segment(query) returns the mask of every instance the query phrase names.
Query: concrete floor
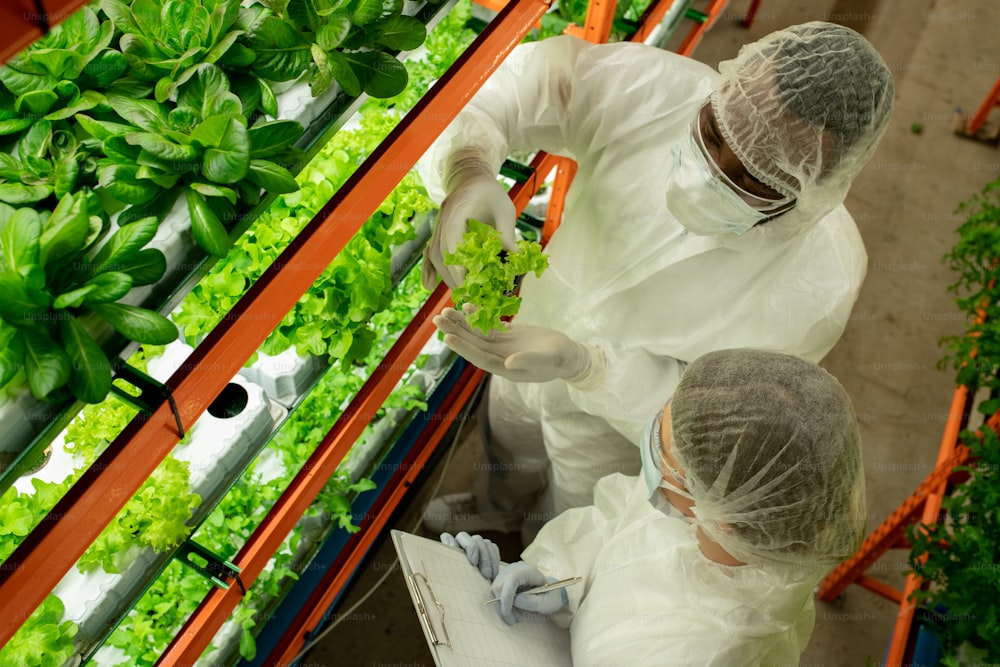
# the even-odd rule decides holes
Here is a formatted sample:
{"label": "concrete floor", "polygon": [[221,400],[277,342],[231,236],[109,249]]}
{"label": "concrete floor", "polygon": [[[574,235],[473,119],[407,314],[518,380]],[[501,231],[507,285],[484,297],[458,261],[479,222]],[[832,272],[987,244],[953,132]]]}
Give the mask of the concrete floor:
{"label": "concrete floor", "polygon": [[[954,136],[952,116],[957,106],[974,112],[1000,72],[1000,42],[996,40],[1000,3],[990,0],[765,0],[753,28],[745,31],[737,22],[750,0],[734,0],[718,24],[707,35],[694,57],[710,64],[734,56],[740,45],[787,25],[813,20],[830,20],[862,31],[883,55],[895,74],[897,100],[892,124],[875,157],[855,183],[846,204],[856,218],[869,253],[869,273],[845,335],[822,364],[842,381],[856,404],[863,436],[870,531],[874,529],[913,491],[933,467],[954,386],[954,372],[935,368],[944,351],[937,342],[941,337],[963,331],[963,320],[946,288],[953,277],[939,260],[957,239],[954,230],[962,220],[954,209],[1000,172],[999,150]],[[389,577],[370,599],[349,615],[302,660],[305,665],[432,665],[413,609],[395,565],[392,546],[384,541],[340,608],[345,610],[389,570]],[[897,606],[855,585],[838,604],[817,603],[816,628],[801,664],[813,666],[859,666],[882,660],[894,623]],[[439,493],[469,488],[478,441],[474,429],[467,429],[446,472],[439,464],[395,524],[413,531],[436,480],[444,476]],[[898,587],[907,566],[904,551],[884,555],[868,574]],[[515,560],[520,550],[519,539],[499,535],[504,559]],[[914,122],[924,126],[921,135],[910,131]]]}

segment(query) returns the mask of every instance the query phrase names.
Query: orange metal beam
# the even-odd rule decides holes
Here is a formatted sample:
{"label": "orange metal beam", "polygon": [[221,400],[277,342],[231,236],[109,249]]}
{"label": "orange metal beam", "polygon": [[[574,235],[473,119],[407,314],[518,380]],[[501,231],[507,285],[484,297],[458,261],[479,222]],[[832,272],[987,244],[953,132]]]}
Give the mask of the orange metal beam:
{"label": "orange metal beam", "polygon": [[654,29],[662,20],[664,16],[671,7],[678,0],[658,0],[647,8],[640,19],[640,25],[636,32],[628,38],[628,41],[637,42],[643,42],[647,39]]}
{"label": "orange metal beam", "polygon": [[690,56],[701,40],[705,33],[714,23],[725,7],[728,0],[712,0],[707,12],[707,17],[705,21],[693,27],[685,38],[677,52],[682,55]]}
{"label": "orange metal beam", "polygon": [[968,122],[966,129],[968,133],[973,135],[979,132],[991,111],[1000,104],[1000,77],[998,77],[983,103],[974,115]]}
{"label": "orange metal beam", "polygon": [[564,207],[566,195],[578,168],[577,163],[569,158],[562,158],[558,161],[556,175],[553,185],[553,189],[546,212],[542,235],[542,243],[546,245],[560,224]]}
{"label": "orange metal beam", "polygon": [[[550,5],[544,0],[520,0],[509,4],[439,82],[402,121],[273,264],[169,380],[183,424],[193,424],[280,321],[476,91]],[[0,644],[5,644],[179,440],[171,410],[165,402],[147,418],[135,419],[7,560],[0,574]]]}
{"label": "orange metal beam", "polygon": [[510,190],[508,194],[514,203],[517,215],[521,213],[544,183],[546,177],[562,158],[543,151],[537,151],[529,166],[534,170],[532,176],[522,183],[516,183]]}
{"label": "orange metal beam", "polygon": [[750,28],[754,21],[759,10],[761,0],[752,0],[751,4],[742,21],[742,26],[745,28]]}
{"label": "orange metal beam", "polygon": [[[441,283],[404,331],[373,375],[369,378],[249,539],[232,561],[240,570],[240,580],[247,589],[254,583],[280,545],[322,489],[405,372],[435,330],[431,318],[442,310],[450,301],[450,293],[445,283]],[[231,586],[226,590],[214,587],[191,616],[157,663],[161,665],[192,665],[242,598],[243,593],[238,586]]]}
{"label": "orange metal beam", "polygon": [[898,604],[902,602],[904,598],[902,592],[895,588],[883,582],[866,575],[861,575],[855,583]]}
{"label": "orange metal beam", "polygon": [[[314,630],[348,582],[350,576],[360,564],[371,545],[380,535],[392,513],[399,504],[452,424],[453,419],[440,419],[434,421],[432,428],[425,431],[413,448],[419,453],[414,460],[406,462],[405,474],[395,487],[386,503],[378,510],[368,523],[362,523],[361,529],[352,540],[350,557],[334,571],[332,567],[327,575],[333,575],[332,581],[321,583],[303,606],[297,618],[289,626],[293,629],[285,635],[269,660],[269,664],[290,665],[306,644],[304,629]],[[457,415],[467,402],[485,375],[484,371],[469,364],[459,377],[453,390],[439,408],[439,412],[451,416]]]}
{"label": "orange metal beam", "polygon": [[590,0],[584,29],[583,38],[593,43],[607,43],[611,33],[617,4],[617,0]]}
{"label": "orange metal beam", "polygon": [[44,11],[40,12],[38,6],[31,0],[6,0],[0,4],[0,64],[6,63],[18,53],[43,36],[43,22],[47,22],[49,28],[62,22],[90,0],[45,0],[41,3]]}
{"label": "orange metal beam", "polygon": [[[819,598],[828,602],[834,600],[852,583],[858,580],[869,567],[883,554],[889,549],[897,545],[907,526],[913,522],[934,493],[934,489],[947,482],[952,473],[952,468],[964,464],[968,457],[968,449],[960,446],[945,464],[932,471],[914,493],[883,522],[865,541],[856,554],[836,568],[822,582],[818,591]],[[936,511],[930,522],[936,522]]]}

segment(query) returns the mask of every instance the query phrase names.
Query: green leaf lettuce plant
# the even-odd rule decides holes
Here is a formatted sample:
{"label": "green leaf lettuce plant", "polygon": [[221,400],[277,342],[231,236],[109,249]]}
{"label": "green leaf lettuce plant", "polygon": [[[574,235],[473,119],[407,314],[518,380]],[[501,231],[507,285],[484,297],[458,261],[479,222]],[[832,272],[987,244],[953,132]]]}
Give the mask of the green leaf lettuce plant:
{"label": "green leaf lettuce plant", "polygon": [[247,30],[247,45],[257,56],[250,69],[258,76],[277,81],[292,80],[309,67],[310,86],[314,96],[322,95],[334,81],[351,97],[364,93],[377,98],[393,97],[407,86],[408,74],[404,65],[387,52],[415,49],[424,42],[426,31],[420,20],[402,14],[403,0],[271,0],[266,6],[256,5],[250,10],[257,12]]}
{"label": "green leaf lettuce plant", "polygon": [[[943,643],[943,665],[1000,663],[1000,566],[998,562],[1000,546],[1000,441],[992,428],[984,425],[979,433],[965,430],[960,437],[970,451],[971,463],[958,469],[967,471],[970,477],[955,486],[941,504],[947,516],[940,524],[910,526],[911,566],[930,586],[916,592],[914,599],[928,607],[930,622]],[[941,342],[950,350],[938,367],[950,365],[957,371],[957,382],[987,396],[976,405],[978,413],[993,415],[1000,411],[1000,378],[1000,286],[996,282],[1000,257],[1000,176],[959,207],[967,216],[957,230],[959,239],[943,260],[959,277],[949,288],[966,317],[965,333],[946,337]]]}
{"label": "green leaf lettuce plant", "polygon": [[930,624],[941,639],[944,657],[941,664],[957,667],[959,650],[971,650],[980,660],[975,664],[992,664],[1000,662],[1000,566],[997,561],[997,549],[1000,544],[1000,517],[997,512],[1000,502],[1000,441],[992,428],[984,427],[982,437],[970,431],[963,432],[962,440],[970,449],[975,464],[958,468],[969,472],[969,478],[942,500],[942,507],[948,514],[948,520],[942,524],[911,526],[908,532],[912,548],[910,556],[911,567],[931,587],[916,591],[914,600],[928,605]]}
{"label": "green leaf lettuce plant", "polygon": [[468,315],[467,320],[470,326],[478,329],[485,334],[494,329],[505,333],[506,328],[501,318],[505,316],[514,316],[519,310],[521,299],[514,294],[518,276],[531,272],[540,277],[548,265],[548,257],[542,253],[541,244],[524,240],[517,241],[517,251],[508,253],[503,251],[500,235],[497,230],[471,218],[463,240],[453,253],[446,253],[444,259],[447,264],[463,266],[467,271],[463,283],[452,292],[452,297],[458,309],[467,303],[475,306],[475,311]]}
{"label": "green leaf lettuce plant", "polygon": [[49,594],[14,635],[9,642],[0,649],[0,667],[62,667],[75,653],[73,640],[78,630],[77,625],[71,621],[64,621],[65,608],[59,597]]}
{"label": "green leaf lettuce plant", "polygon": [[98,403],[107,395],[111,384],[110,363],[92,333],[101,318],[128,339],[161,345],[177,338],[176,326],[153,311],[116,302],[134,286],[158,281],[165,269],[165,259],[158,250],[143,248],[155,235],[158,223],[151,217],[116,230],[102,246],[97,243],[103,227],[102,217],[90,213],[95,205],[92,193],[83,192],[63,196],[53,212],[0,205],[0,388],[23,372],[34,397],[56,401],[72,396],[87,403]]}
{"label": "green leaf lettuce plant", "polygon": [[[980,194],[975,195],[959,207],[959,211],[966,214],[965,220],[958,228],[959,240],[943,258],[947,266],[957,273],[958,279],[947,289],[955,294],[956,304],[965,315],[967,326],[964,334],[944,337],[941,341],[950,351],[941,361],[938,368],[943,368],[950,362],[957,374],[957,383],[972,387],[989,388],[991,397],[979,404],[978,411],[989,416],[1000,409],[1000,376],[1000,284],[996,281],[1000,273],[1000,176],[985,186]],[[981,313],[984,321],[975,322]]]}
{"label": "green leaf lettuce plant", "polygon": [[110,46],[115,29],[110,21],[101,22],[93,9],[86,6],[68,16],[47,35],[17,55],[0,68],[0,136],[16,136],[42,119],[51,121],[65,119],[78,112],[93,108],[105,101],[103,92],[126,71],[127,63],[124,55]]}
{"label": "green leaf lettuce plant", "polygon": [[154,84],[154,100],[161,103],[171,98],[180,86],[193,77],[202,63],[215,63],[244,67],[253,61],[254,55],[235,42],[244,33],[236,26],[241,4],[238,0],[131,0],[100,0],[100,7],[122,34],[119,45],[128,63],[130,76]]}
{"label": "green leaf lettuce plant", "polygon": [[211,255],[223,257],[230,244],[227,228],[237,219],[237,200],[248,206],[259,202],[261,189],[276,193],[292,192],[299,187],[284,164],[296,165],[301,153],[290,147],[304,130],[296,121],[260,122],[248,128],[239,97],[230,91],[227,77],[217,66],[205,63],[195,67],[191,76],[178,90],[176,105],[113,95],[110,99],[116,112],[127,124],[107,122],[81,114],[76,118],[89,134],[100,141],[105,157],[96,161],[100,188],[114,199],[132,205],[121,214],[125,222],[150,215],[162,219],[179,196],[185,196],[195,241]]}

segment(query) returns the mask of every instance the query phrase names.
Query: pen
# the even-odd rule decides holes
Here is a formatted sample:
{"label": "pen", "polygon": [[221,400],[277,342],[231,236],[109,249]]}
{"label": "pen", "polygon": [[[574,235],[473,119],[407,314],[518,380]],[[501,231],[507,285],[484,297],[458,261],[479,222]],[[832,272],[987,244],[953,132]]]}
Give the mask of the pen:
{"label": "pen", "polygon": [[[526,590],[516,593],[521,594],[527,593],[532,594],[542,593],[567,587],[578,582],[582,581],[582,577],[577,576],[549,583]],[[484,606],[499,602],[500,598],[498,597],[485,602]]]}

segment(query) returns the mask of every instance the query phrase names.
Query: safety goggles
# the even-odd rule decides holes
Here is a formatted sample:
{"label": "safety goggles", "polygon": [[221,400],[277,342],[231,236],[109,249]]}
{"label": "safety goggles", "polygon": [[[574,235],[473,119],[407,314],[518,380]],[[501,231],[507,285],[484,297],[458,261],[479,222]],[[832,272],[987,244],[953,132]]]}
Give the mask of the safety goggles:
{"label": "safety goggles", "polygon": [[777,213],[788,209],[795,200],[793,196],[786,195],[778,199],[770,199],[750,192],[735,183],[720,167],[707,148],[702,127],[701,116],[707,103],[700,109],[691,126],[691,130],[696,144],[705,162],[714,176],[734,192],[748,205],[755,210],[762,213]]}
{"label": "safety goggles", "polygon": [[654,420],[653,426],[650,430],[650,436],[646,446],[650,448],[651,457],[653,461],[659,461],[660,469],[677,484],[661,484],[660,487],[692,501],[695,501],[687,489],[685,476],[678,470],[669,464],[664,454],[662,440],[660,434],[662,424],[663,410],[660,410]]}

